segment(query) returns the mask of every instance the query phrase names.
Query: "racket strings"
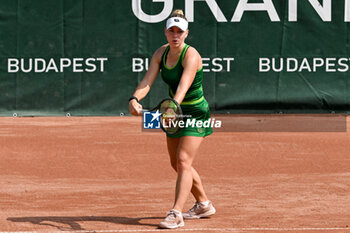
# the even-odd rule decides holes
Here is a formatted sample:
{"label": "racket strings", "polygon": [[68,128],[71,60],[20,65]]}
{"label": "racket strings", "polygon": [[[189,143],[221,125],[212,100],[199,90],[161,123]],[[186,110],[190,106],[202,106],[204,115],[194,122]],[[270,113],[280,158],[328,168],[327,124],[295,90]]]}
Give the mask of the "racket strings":
{"label": "racket strings", "polygon": [[179,109],[175,103],[169,100],[166,100],[168,101],[164,101],[161,105],[160,107],[160,111],[163,115],[165,113],[169,113],[173,112],[177,115],[174,117],[178,117],[180,116],[176,116],[180,114]]}
{"label": "racket strings", "polygon": [[179,130],[179,126],[178,121],[182,118],[181,114],[182,114],[180,109],[177,105],[177,104],[170,100],[166,100],[160,105],[161,121],[162,128],[167,132],[171,134],[175,133]]}

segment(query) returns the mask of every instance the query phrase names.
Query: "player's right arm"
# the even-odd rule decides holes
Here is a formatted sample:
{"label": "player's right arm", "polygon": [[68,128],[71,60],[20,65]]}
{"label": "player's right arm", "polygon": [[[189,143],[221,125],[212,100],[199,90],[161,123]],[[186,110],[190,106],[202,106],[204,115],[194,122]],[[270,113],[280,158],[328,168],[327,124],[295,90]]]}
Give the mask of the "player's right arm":
{"label": "player's right arm", "polygon": [[[134,96],[139,100],[141,100],[146,97],[158,75],[160,70],[160,64],[162,56],[167,45],[163,45],[163,46],[156,50],[152,57],[149,68],[144,77],[142,81],[140,82],[133,95]],[[141,109],[142,109],[142,105],[138,103],[135,99],[134,99],[129,102],[129,112],[133,115],[137,116],[142,114]]]}

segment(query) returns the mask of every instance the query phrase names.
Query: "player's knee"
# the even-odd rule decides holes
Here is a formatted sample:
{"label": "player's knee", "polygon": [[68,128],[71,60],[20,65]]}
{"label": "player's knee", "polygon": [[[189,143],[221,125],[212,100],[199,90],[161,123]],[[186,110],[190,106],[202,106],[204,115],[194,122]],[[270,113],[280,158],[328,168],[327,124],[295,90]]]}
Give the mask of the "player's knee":
{"label": "player's knee", "polygon": [[180,156],[177,161],[177,171],[191,170],[191,164],[187,158],[186,160],[186,156],[180,157],[182,156]]}
{"label": "player's knee", "polygon": [[183,162],[178,162],[177,165],[177,169],[178,173],[180,171],[190,171],[191,167],[192,166],[187,163]]}

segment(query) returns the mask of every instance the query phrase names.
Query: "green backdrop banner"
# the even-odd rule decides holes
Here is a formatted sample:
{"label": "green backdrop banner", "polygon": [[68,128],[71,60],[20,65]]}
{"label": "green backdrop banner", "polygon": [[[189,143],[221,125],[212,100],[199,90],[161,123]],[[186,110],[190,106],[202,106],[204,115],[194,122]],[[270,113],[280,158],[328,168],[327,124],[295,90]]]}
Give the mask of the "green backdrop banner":
{"label": "green backdrop banner", "polygon": [[[173,9],[182,8],[189,21],[190,34],[186,42],[197,49],[203,58],[204,70],[204,92],[213,112],[220,113],[321,113],[326,112],[349,113],[349,75],[350,69],[349,42],[350,0],[175,0],[36,0],[0,0],[0,115],[109,115],[119,115],[128,114],[128,100],[146,72],[152,54],[157,48],[166,43],[164,32],[165,21]],[[166,86],[159,77],[148,96],[141,103],[146,107],[153,106],[168,95]]]}

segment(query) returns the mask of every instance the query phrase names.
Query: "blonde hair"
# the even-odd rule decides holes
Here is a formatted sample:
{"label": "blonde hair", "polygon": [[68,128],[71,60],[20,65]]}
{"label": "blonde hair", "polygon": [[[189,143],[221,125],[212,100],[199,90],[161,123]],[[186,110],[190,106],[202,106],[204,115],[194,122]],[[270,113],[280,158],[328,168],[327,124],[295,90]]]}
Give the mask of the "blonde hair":
{"label": "blonde hair", "polygon": [[171,13],[170,18],[173,17],[179,17],[185,19],[187,22],[187,20],[184,14],[183,10],[179,9],[176,9]]}

